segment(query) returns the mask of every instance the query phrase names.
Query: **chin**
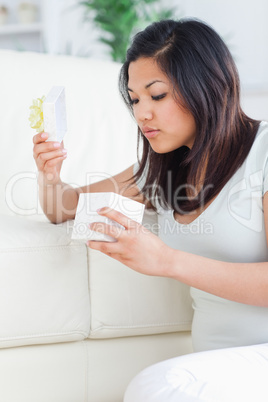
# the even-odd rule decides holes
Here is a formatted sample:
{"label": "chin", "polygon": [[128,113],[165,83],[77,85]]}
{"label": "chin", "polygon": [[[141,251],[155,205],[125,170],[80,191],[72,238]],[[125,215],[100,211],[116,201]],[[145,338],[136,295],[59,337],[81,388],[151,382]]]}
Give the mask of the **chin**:
{"label": "chin", "polygon": [[153,151],[158,154],[166,154],[170,152],[171,152],[183,147],[188,147],[186,148],[190,149],[192,148],[192,144],[178,143],[178,142],[174,144],[170,143],[168,145],[167,141],[156,141],[156,139],[152,139],[154,140],[148,140]]}
{"label": "chin", "polygon": [[160,154],[164,154],[174,151],[179,148],[182,146],[177,147],[173,147],[161,146],[154,144],[152,145],[150,142],[151,147],[155,153]]}

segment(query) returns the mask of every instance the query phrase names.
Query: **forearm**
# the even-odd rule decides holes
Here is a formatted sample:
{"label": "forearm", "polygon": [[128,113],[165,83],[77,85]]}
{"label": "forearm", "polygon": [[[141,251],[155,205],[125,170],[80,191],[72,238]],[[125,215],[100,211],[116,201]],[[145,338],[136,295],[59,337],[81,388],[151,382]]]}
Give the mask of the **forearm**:
{"label": "forearm", "polygon": [[171,250],[168,261],[168,276],[178,280],[191,286],[223,298],[237,302],[247,304],[268,307],[268,262],[256,263],[232,263],[219,261],[176,250]]}
{"label": "forearm", "polygon": [[52,223],[60,223],[65,221],[69,219],[74,219],[78,202],[79,195],[78,191],[69,185],[60,181],[56,183],[49,182],[43,179],[42,175],[40,175],[38,180],[39,184],[39,197],[40,203],[45,214]]}

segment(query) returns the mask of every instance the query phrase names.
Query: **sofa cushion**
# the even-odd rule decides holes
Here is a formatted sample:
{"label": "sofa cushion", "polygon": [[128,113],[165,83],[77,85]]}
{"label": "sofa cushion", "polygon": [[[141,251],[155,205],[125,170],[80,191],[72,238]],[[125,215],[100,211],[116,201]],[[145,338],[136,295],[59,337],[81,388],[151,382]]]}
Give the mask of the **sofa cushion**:
{"label": "sofa cushion", "polygon": [[[46,221],[34,220],[24,217],[0,216],[1,227],[0,238],[0,348],[26,345],[73,341],[89,338],[95,339],[154,334],[191,330],[192,314],[191,300],[188,287],[172,279],[147,276],[137,273],[115,260],[97,251],[88,249],[83,241],[71,241],[73,220],[56,226]],[[143,224],[155,231],[156,217],[146,213]]]}
{"label": "sofa cushion", "polygon": [[[90,338],[102,338],[143,335],[182,331],[189,331],[191,328],[193,312],[191,299],[188,286],[169,278],[146,276],[132,270],[115,260],[95,250],[90,250],[89,257],[89,278],[91,309],[91,323]],[[143,225],[156,234],[158,226],[157,215],[151,211],[145,210]]]}
{"label": "sofa cushion", "polygon": [[0,257],[0,347],[7,347],[34,344],[74,341],[86,338],[89,334],[90,316],[88,285],[87,256],[87,250],[84,244],[71,244],[67,224],[57,226],[46,222],[33,221],[24,217],[1,216]]}
{"label": "sofa cushion", "polygon": [[192,318],[193,313],[191,305],[191,298],[189,294],[189,288],[185,285],[175,280],[167,278],[146,276],[133,271],[124,265],[113,259],[97,251],[91,251],[89,256],[90,260],[90,272],[89,276],[90,288],[91,312],[91,323],[90,338],[106,338],[141,335],[156,334],[191,330]]}

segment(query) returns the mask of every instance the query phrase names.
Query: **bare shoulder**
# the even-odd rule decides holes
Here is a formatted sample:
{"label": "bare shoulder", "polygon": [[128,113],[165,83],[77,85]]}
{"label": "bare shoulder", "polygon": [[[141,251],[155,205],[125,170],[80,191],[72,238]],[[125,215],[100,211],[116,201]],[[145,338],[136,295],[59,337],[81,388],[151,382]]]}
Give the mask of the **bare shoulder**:
{"label": "bare shoulder", "polygon": [[133,177],[133,169],[134,165],[132,165],[125,170],[115,175],[108,178],[92,184],[85,186],[81,187],[76,191],[87,193],[92,192],[114,192],[121,195],[135,200],[142,203],[147,203],[143,196],[139,193],[139,189]]}

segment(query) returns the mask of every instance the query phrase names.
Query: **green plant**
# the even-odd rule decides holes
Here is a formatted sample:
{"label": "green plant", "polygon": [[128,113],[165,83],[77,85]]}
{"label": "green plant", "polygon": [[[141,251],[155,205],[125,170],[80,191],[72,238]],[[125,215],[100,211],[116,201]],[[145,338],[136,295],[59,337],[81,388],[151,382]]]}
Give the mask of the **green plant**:
{"label": "green plant", "polygon": [[85,10],[85,19],[88,20],[93,21],[97,27],[101,29],[102,33],[99,40],[110,47],[110,55],[114,61],[123,62],[125,58],[126,52],[129,45],[131,36],[143,28],[149,23],[159,20],[174,17],[176,11],[172,8],[164,9],[159,6],[159,0],[88,0],[86,1],[80,1],[79,4],[83,6]]}

